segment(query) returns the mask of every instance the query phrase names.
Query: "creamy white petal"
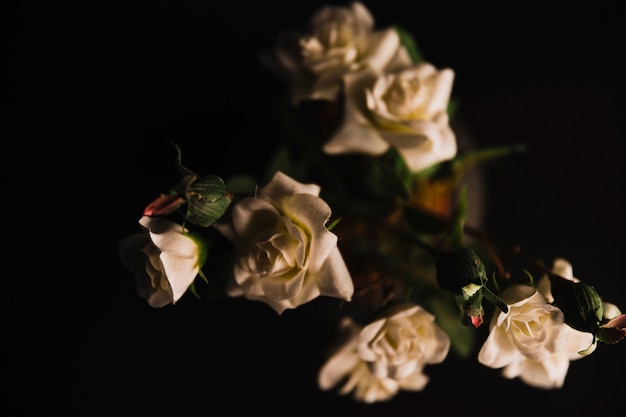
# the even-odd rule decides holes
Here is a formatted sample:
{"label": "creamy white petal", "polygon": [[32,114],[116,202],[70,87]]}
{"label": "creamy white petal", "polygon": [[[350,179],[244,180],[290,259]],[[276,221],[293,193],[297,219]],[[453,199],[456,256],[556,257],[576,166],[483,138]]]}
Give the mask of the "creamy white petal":
{"label": "creamy white petal", "polygon": [[527,384],[536,388],[547,389],[556,389],[562,387],[569,367],[569,361],[565,355],[554,355],[548,360],[540,362],[527,359],[521,361],[515,364],[503,369],[502,373],[504,377],[511,379],[517,377]]}
{"label": "creamy white petal", "polygon": [[341,320],[340,327],[341,345],[325,363],[320,370],[318,377],[318,384],[323,390],[331,389],[344,379],[351,372],[356,369],[357,365],[361,361],[356,351],[356,344],[357,346],[360,327],[349,317],[345,317]]}
{"label": "creamy white petal", "polygon": [[169,252],[177,255],[182,258],[196,259],[198,254],[198,248],[196,243],[186,235],[187,231],[180,225],[160,218],[152,218],[144,215],[140,220],[140,224],[148,230],[150,234],[150,238],[155,245],[163,252]]}
{"label": "creamy white petal", "polygon": [[416,369],[415,371],[403,379],[399,381],[400,388],[404,390],[415,391],[420,391],[425,388],[429,381],[429,377],[422,372],[422,369]]}
{"label": "creamy white petal", "polygon": [[621,310],[614,304],[606,302],[602,302],[603,308],[603,316],[605,319],[609,319],[609,320],[619,316],[622,314]]}
{"label": "creamy white petal", "polygon": [[166,252],[162,252],[160,258],[167,275],[167,279],[172,291],[172,302],[176,303],[188,289],[198,274],[199,270],[196,258],[190,259],[181,259],[181,257],[176,254]]}
{"label": "creamy white petal", "polygon": [[304,284],[306,272],[302,270],[290,271],[290,274],[279,276],[264,277],[260,278],[263,294],[267,297],[275,300],[288,302],[301,294]]}
{"label": "creamy white petal", "polygon": [[574,281],[579,281],[574,278],[572,265],[566,260],[561,258],[556,258],[553,263],[553,267],[552,271],[556,274],[560,276]]}
{"label": "creamy white petal", "polygon": [[504,332],[497,329],[492,329],[479,351],[478,358],[479,363],[489,367],[497,369],[518,361],[522,356],[512,343],[509,337]]}
{"label": "creamy white petal", "polygon": [[434,114],[440,112],[446,112],[450,99],[454,78],[454,71],[446,68],[439,71],[433,75],[430,81],[433,83],[430,90],[432,94],[425,111],[430,114]]}
{"label": "creamy white petal", "polygon": [[320,295],[335,297],[347,301],[351,301],[354,291],[354,285],[350,273],[338,248],[336,246],[326,258],[320,270],[314,273],[310,273],[311,277],[311,281],[315,283],[319,291]]}
{"label": "creamy white petal", "polygon": [[380,31],[372,34],[370,42],[371,42],[371,49],[366,58],[367,66],[375,72],[381,72],[397,53],[400,44],[400,40],[398,34],[395,29],[387,29],[389,30]]}
{"label": "creamy white petal", "polygon": [[124,264],[135,276],[139,295],[153,307],[161,307],[179,300],[191,284],[199,272],[199,249],[195,241],[187,235],[188,231],[180,225],[165,219],[143,216],[138,222],[146,233],[134,235],[122,240],[119,245],[120,258]]}
{"label": "creamy white petal", "polygon": [[584,350],[591,346],[593,342],[593,336],[591,333],[579,331],[568,326],[567,325],[565,338],[567,343],[564,348],[564,352],[570,361],[581,359],[585,356],[578,353]]}
{"label": "creamy white petal", "polygon": [[320,192],[320,188],[319,185],[313,184],[304,184],[297,181],[280,171],[277,171],[267,185],[258,190],[257,197],[268,201],[278,201],[287,196],[295,194],[308,194],[318,196]]}
{"label": "creamy white petal", "polygon": [[374,18],[370,12],[362,2],[354,1],[350,4],[350,8],[354,15],[357,25],[365,29],[373,30],[374,24]]}
{"label": "creamy white petal", "polygon": [[326,224],[330,217],[331,213],[330,207],[322,200],[314,196],[303,194],[297,194],[283,199],[282,210],[284,214],[291,219],[298,222],[299,226],[305,233],[310,235],[307,238],[310,244],[307,262],[307,268],[311,273],[315,273],[320,269],[332,250],[337,247],[337,236],[330,232],[326,228]]}
{"label": "creamy white petal", "polygon": [[375,75],[371,72],[365,71],[357,74],[352,74],[345,77],[345,83],[346,99],[344,103],[344,117],[338,129],[328,141],[323,145],[323,151],[328,154],[363,153],[373,155],[379,155],[385,152],[389,148],[389,144],[385,141],[369,119],[364,114],[365,91],[364,88]]}

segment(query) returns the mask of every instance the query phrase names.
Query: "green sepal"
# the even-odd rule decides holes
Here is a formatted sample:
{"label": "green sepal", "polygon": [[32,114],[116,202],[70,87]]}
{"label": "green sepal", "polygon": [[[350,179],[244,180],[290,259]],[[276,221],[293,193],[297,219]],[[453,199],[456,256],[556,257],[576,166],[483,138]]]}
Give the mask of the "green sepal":
{"label": "green sepal", "polygon": [[[186,236],[190,238],[197,246],[198,260],[197,264],[198,268],[198,276],[208,283],[208,280],[202,269],[208,258],[209,249],[211,242],[207,241],[204,237],[199,234],[195,233],[186,233]],[[195,279],[188,288],[188,291],[194,295],[197,299],[201,298],[196,288]]]}
{"label": "green sepal", "polygon": [[332,231],[332,229],[343,219],[341,218],[336,218],[326,227],[328,231]]}
{"label": "green sepal", "polygon": [[578,352],[578,354],[582,356],[586,356],[594,352],[597,346],[597,339],[594,338],[594,339],[590,345],[586,348]]}
{"label": "green sepal", "polygon": [[371,159],[365,169],[363,181],[367,188],[377,197],[388,199],[393,199],[398,198],[403,200],[407,200],[409,196],[409,190],[412,179],[411,174],[403,158],[396,148],[390,147],[387,152],[377,158]]}
{"label": "green sepal", "polygon": [[451,165],[450,168],[453,175],[458,176],[462,175],[470,169],[478,165],[516,153],[525,152],[526,150],[525,145],[516,144],[508,146],[493,147],[482,149],[478,149],[467,152],[451,161]]}
{"label": "green sepal", "polygon": [[597,339],[604,343],[611,344],[616,343],[624,339],[626,335],[626,314],[622,314],[609,320],[605,323],[600,326],[597,330]]}
{"label": "green sepal", "polygon": [[483,294],[481,285],[469,284],[462,288],[461,294],[455,294],[454,296],[456,301],[464,316],[464,324],[467,324],[469,318],[473,318],[477,317],[480,318],[479,323],[482,323],[482,318],[484,314],[484,310],[482,304]]}
{"label": "green sepal", "polygon": [[197,233],[187,233],[186,236],[190,238],[196,245],[198,249],[198,260],[197,265],[199,269],[199,274],[202,274],[202,268],[208,259],[208,255],[212,242],[207,240],[208,239]]}
{"label": "green sepal", "polygon": [[483,295],[485,299],[490,302],[498,308],[504,313],[508,313],[508,306],[488,288],[484,285],[482,288]]}

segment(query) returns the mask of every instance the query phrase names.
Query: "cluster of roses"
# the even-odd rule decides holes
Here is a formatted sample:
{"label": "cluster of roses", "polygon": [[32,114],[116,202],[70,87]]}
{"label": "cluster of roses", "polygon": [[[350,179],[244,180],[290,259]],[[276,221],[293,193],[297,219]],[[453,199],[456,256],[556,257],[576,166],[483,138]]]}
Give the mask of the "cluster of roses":
{"label": "cluster of roses", "polygon": [[[143,230],[120,241],[120,260],[136,276],[139,295],[155,308],[175,303],[193,287],[197,276],[209,281],[202,269],[210,254],[208,230],[232,243],[235,260],[225,287],[226,295],[264,302],[280,314],[324,295],[351,302],[363,288],[355,262],[349,262],[338,244],[350,241],[349,237],[333,233],[335,224],[328,225],[335,206],[320,197],[323,188],[312,182],[301,182],[278,168],[266,185],[238,198],[235,183],[225,183],[215,175],[200,176],[181,165],[177,164],[184,177],[175,189],[149,204],[139,222]],[[361,155],[365,158],[378,158],[397,151],[397,161],[401,161],[410,189],[407,199],[423,206],[430,202],[416,201],[415,178],[457,156],[457,140],[449,122],[448,110],[454,74],[450,69],[439,70],[421,59],[407,34],[398,28],[375,30],[373,17],[363,4],[356,2],[346,7],[326,6],[314,14],[306,31],[283,33],[272,50],[264,55],[264,64],[287,82],[291,105],[314,101],[336,104],[336,124],[320,149],[326,155]],[[593,350],[597,340],[613,342],[623,339],[625,318],[615,305],[601,301],[590,286],[578,287],[569,262],[559,258],[534,285],[512,284],[495,296],[488,288],[485,273],[454,264],[452,278],[426,271],[428,285],[451,292],[456,306],[477,328],[483,321],[483,297],[494,303],[490,332],[478,355],[479,362],[491,368],[502,368],[504,378],[518,378],[537,388],[560,388],[563,384],[570,362]],[[442,328],[435,313],[409,297],[397,297],[398,291],[382,296],[374,319],[362,325],[348,315],[341,320],[341,344],[319,371],[319,385],[323,390],[340,386],[339,392],[367,403],[389,400],[400,390],[421,391],[428,382],[424,367],[444,361],[452,345],[450,328]],[[562,287],[570,284],[577,303],[568,316],[569,298],[559,304],[552,295],[555,281]],[[184,225],[167,217],[182,216]],[[393,214],[382,217],[386,223],[395,218]],[[457,246],[462,247],[462,239],[456,239]]]}

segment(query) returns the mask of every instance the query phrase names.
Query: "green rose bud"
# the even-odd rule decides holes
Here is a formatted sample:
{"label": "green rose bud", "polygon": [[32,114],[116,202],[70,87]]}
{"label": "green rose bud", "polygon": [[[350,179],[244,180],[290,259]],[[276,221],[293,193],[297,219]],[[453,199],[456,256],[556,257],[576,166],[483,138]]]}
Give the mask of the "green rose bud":
{"label": "green rose bud", "polygon": [[461,247],[440,255],[437,261],[437,279],[441,288],[454,294],[456,302],[465,316],[469,318],[473,326],[477,328],[483,323],[484,310],[482,305],[483,297],[506,313],[509,307],[485,286],[487,282],[486,268],[479,257],[471,248]]}
{"label": "green rose bud", "polygon": [[199,178],[195,174],[190,174],[183,178],[179,185],[181,189],[181,194],[184,195],[187,203],[185,212],[183,215],[186,220],[192,223],[205,227],[211,226],[216,221],[222,217],[231,202],[231,198],[222,179],[214,175],[209,175]]}
{"label": "green rose bud", "polygon": [[569,281],[562,284],[558,291],[554,296],[554,303],[563,313],[567,324],[580,331],[587,332],[595,334],[603,318],[603,307],[601,298],[593,287],[581,282],[575,282]]}

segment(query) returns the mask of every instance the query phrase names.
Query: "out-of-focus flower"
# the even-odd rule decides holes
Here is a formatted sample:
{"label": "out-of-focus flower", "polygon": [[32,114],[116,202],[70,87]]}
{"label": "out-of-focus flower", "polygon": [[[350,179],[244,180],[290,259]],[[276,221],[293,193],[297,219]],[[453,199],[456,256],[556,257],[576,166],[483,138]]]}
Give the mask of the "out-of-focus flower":
{"label": "out-of-focus flower", "polygon": [[443,161],[451,159],[456,155],[457,149],[456,137],[449,124],[447,109],[451,93],[454,74],[451,69],[438,70],[430,63],[421,63],[378,74],[367,72],[346,75],[345,80],[346,99],[343,119],[338,129],[328,142],[324,145],[323,150],[328,154],[362,153],[376,156],[382,154],[391,146],[396,147],[412,171],[417,172]]}
{"label": "out-of-focus flower", "polygon": [[213,226],[234,243],[237,251],[233,278],[227,291],[230,296],[244,296],[249,299],[265,302],[280,314],[286,309],[294,308],[310,301],[321,295],[334,297],[350,301],[354,291],[352,279],[337,246],[337,237],[325,227],[331,215],[331,208],[319,197],[320,187],[314,184],[302,184],[278,171],[267,185],[259,190],[254,197],[246,197],[233,205],[231,222],[218,222]]}
{"label": "out-of-focus flower", "polygon": [[563,313],[556,307],[549,304],[547,299],[534,287],[523,285],[513,285],[498,295],[506,303],[509,309],[507,313],[497,310],[491,322],[490,333],[479,352],[478,359],[481,364],[493,368],[503,368],[502,375],[509,379],[518,377],[527,384],[538,388],[549,389],[562,387],[571,361],[584,357],[579,353],[591,345],[593,337],[590,333],[577,331],[564,323]]}
{"label": "out-of-focus flower", "polygon": [[352,2],[349,7],[337,6],[325,6],[311,17],[307,31],[289,31],[282,34],[277,40],[275,48],[262,56],[266,65],[276,73],[284,77],[290,85],[292,102],[297,103],[306,99],[335,101],[341,89],[342,79],[344,75],[364,69],[370,69],[378,73],[395,60],[405,62],[410,61],[408,53],[401,45],[399,35],[394,29],[374,30],[374,20],[368,9],[360,2]]}
{"label": "out-of-focus flower", "polygon": [[199,238],[194,238],[180,225],[165,219],[144,216],[138,221],[144,232],[130,235],[119,242],[119,257],[124,266],[135,275],[139,295],[153,307],[162,307],[166,305],[176,303],[192,283],[199,272],[201,255],[204,246]]}
{"label": "out-of-focus flower", "polygon": [[391,378],[402,381],[426,364],[433,364],[442,362],[447,355],[450,345],[449,337],[434,323],[435,317],[418,305],[412,304],[399,304],[386,309],[382,317],[364,327],[361,333],[358,348],[360,357],[372,365],[372,371],[378,378]]}
{"label": "out-of-focus flower", "polygon": [[358,349],[359,335],[362,328],[355,323],[350,317],[345,317],[340,324],[342,342],[339,348],[323,365],[318,375],[318,383],[321,389],[328,390],[343,382],[337,393],[341,395],[346,395],[352,392],[355,399],[366,403],[386,401],[392,398],[399,390],[399,382],[392,379],[379,379],[370,370],[367,363],[358,356]]}
{"label": "out-of-focus flower", "polygon": [[434,322],[434,317],[420,306],[413,304],[399,304],[386,309],[380,318],[362,328],[355,324],[348,318],[343,320],[344,341],[340,348],[328,360],[320,370],[318,381],[321,389],[329,389],[345,381],[339,392],[345,394],[352,392],[357,400],[369,403],[388,400],[400,390],[420,391],[425,387],[429,379],[423,372],[425,365],[441,363],[449,352],[450,338]]}

